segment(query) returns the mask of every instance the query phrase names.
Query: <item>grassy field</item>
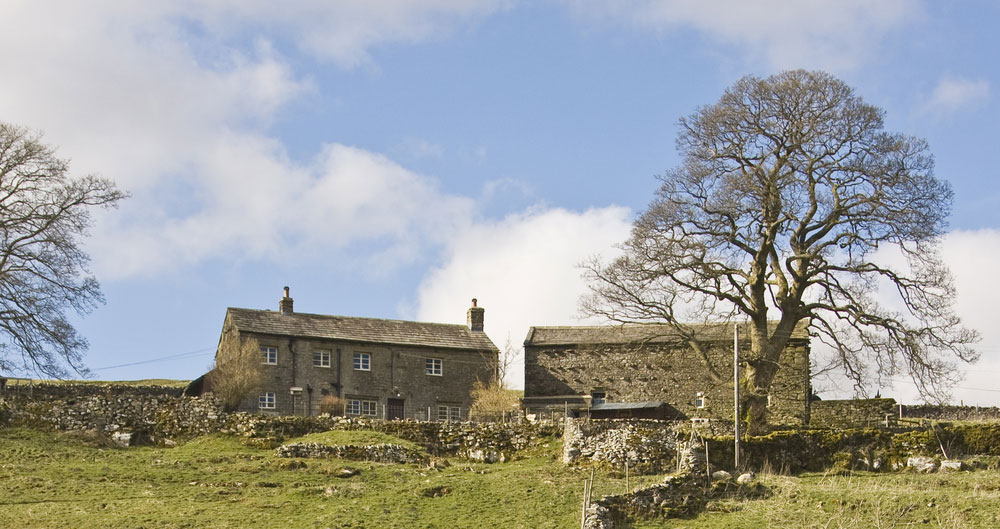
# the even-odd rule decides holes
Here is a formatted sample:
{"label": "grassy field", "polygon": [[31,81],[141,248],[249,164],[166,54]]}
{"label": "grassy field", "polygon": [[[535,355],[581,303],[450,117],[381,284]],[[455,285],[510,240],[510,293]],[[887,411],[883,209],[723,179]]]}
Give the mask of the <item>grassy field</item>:
{"label": "grassy field", "polygon": [[[172,528],[188,527],[417,528],[570,528],[579,526],[579,502],[587,470],[570,468],[558,463],[559,441],[543,439],[511,463],[490,465],[451,459],[451,466],[438,471],[415,465],[394,465],[336,460],[291,460],[276,457],[273,451],[246,447],[236,438],[218,435],[201,437],[174,448],[136,447],[125,449],[106,447],[100,440],[77,434],[59,434],[12,427],[0,430],[0,528],[69,527]],[[721,500],[709,504],[708,510],[692,520],[636,522],[633,527],[735,528],[954,527],[1000,528],[1000,473],[993,471],[928,475],[903,474],[835,476],[761,476],[774,495],[765,500]],[[363,444],[394,441],[368,432],[336,432],[292,440]],[[623,479],[598,473],[593,497],[623,491]],[[632,486],[658,482],[662,476],[647,476],[631,482]],[[361,471],[350,479],[337,477],[344,466]]]}

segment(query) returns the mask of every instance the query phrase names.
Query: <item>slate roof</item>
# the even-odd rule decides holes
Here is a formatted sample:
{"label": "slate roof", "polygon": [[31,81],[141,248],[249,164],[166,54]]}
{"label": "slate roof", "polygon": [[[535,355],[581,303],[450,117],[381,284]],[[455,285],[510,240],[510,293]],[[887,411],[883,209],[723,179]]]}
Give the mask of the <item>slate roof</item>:
{"label": "slate roof", "polygon": [[464,325],[421,322],[302,313],[282,314],[278,311],[236,308],[229,307],[227,311],[227,317],[239,331],[276,335],[360,342],[456,349],[499,351],[484,332],[474,332]]}
{"label": "slate roof", "polygon": [[[529,329],[524,345],[529,346],[598,344],[651,343],[670,343],[679,341],[679,337],[674,329],[664,324],[628,324],[626,325],[579,326],[534,326]],[[692,324],[701,340],[733,340],[733,324],[724,323],[712,324]],[[809,340],[808,325],[800,322],[792,333],[791,340]],[[746,335],[742,330],[746,327],[741,327],[740,337],[745,339]]]}

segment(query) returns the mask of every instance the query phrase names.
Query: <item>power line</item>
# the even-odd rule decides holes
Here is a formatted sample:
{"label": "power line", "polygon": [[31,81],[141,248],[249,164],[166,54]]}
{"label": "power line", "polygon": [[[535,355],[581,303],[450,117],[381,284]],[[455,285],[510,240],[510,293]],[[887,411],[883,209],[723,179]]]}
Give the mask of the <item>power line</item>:
{"label": "power line", "polygon": [[109,370],[119,368],[158,362],[177,359],[193,357],[203,355],[209,352],[214,352],[216,348],[214,346],[193,351],[149,359],[141,361],[123,364],[108,366],[97,368],[92,368],[93,371]]}

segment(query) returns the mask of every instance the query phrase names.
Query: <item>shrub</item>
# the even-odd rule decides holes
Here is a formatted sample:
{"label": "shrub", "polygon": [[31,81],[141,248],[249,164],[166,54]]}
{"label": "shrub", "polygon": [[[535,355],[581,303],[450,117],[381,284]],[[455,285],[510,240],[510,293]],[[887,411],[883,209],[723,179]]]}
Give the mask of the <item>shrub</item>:
{"label": "shrub", "polygon": [[326,413],[335,416],[343,416],[345,411],[346,402],[345,399],[332,395],[326,395],[321,401],[318,408],[321,414]]}
{"label": "shrub", "polygon": [[209,385],[213,394],[219,399],[226,411],[234,411],[243,399],[262,384],[264,379],[264,372],[262,368],[260,347],[256,339],[241,339],[236,331],[231,331],[224,334],[217,351],[215,365],[207,376]]}

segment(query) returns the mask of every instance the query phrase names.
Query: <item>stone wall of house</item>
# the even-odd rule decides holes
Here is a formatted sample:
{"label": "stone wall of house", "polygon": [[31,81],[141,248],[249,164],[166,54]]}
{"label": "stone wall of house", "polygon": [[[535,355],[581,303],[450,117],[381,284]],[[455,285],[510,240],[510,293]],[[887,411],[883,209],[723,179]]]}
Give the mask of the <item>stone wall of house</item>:
{"label": "stone wall of house", "polygon": [[[277,365],[264,365],[265,379],[259,392],[248,396],[240,405],[239,410],[287,415],[319,415],[321,402],[327,395],[376,403],[376,416],[382,418],[389,412],[390,400],[402,405],[401,418],[421,419],[436,418],[439,406],[460,408],[462,418],[466,418],[471,402],[470,393],[476,380],[488,380],[496,359],[487,358],[489,354],[466,350],[359,343],[343,341],[280,337],[250,333],[243,334],[256,339],[260,344],[277,348]],[[259,410],[259,395],[268,392],[275,394],[275,409]],[[441,360],[441,375],[426,374],[425,365],[428,357]],[[315,351],[330,351],[329,365],[314,365]],[[368,369],[355,369],[354,353],[368,354]],[[289,391],[292,386],[304,389],[301,394],[293,396]]]}
{"label": "stone wall of house", "polygon": [[[581,346],[525,346],[525,403],[543,402],[547,396],[587,396],[596,389],[604,391],[609,402],[663,401],[673,407],[678,418],[704,418],[730,420],[733,414],[732,349],[721,345],[708,351],[708,364],[688,347],[664,344],[602,344]],[[772,386],[769,422],[776,425],[801,425],[807,423],[809,382],[808,377],[809,353],[808,342],[800,341],[789,346]],[[699,392],[704,398],[702,408],[696,405]],[[713,371],[718,379],[710,376]]]}
{"label": "stone wall of house", "polygon": [[898,407],[894,399],[888,398],[881,398],[877,399],[823,400],[812,402],[810,408],[810,417],[809,426],[816,428],[857,428],[884,425],[888,416],[890,425],[894,425],[898,416]]}

